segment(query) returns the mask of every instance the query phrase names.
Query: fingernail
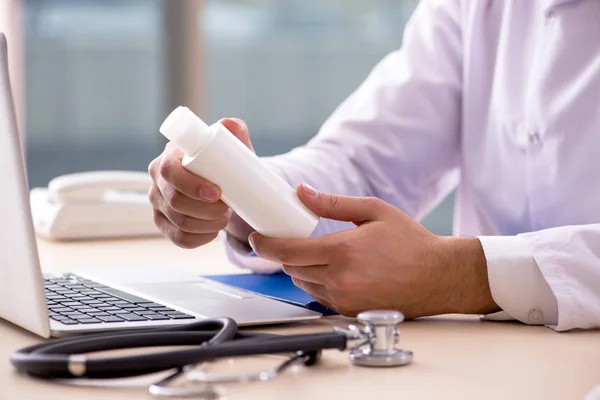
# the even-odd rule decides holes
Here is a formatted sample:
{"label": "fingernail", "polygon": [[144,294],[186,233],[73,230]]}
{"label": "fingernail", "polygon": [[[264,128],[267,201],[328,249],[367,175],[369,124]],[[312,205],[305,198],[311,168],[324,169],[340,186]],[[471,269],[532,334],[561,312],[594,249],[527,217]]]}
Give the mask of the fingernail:
{"label": "fingernail", "polygon": [[318,193],[313,187],[306,183],[302,183],[302,185],[307,195],[312,196],[317,196]]}
{"label": "fingernail", "polygon": [[218,193],[216,189],[212,187],[208,186],[204,187],[202,187],[200,191],[200,198],[206,201],[214,201],[218,200]]}
{"label": "fingernail", "polygon": [[222,124],[225,120],[230,121],[236,124],[240,129],[244,127],[242,125],[237,118],[230,117],[226,117],[219,120],[220,121],[218,122]]}
{"label": "fingernail", "polygon": [[237,118],[228,118],[237,124],[238,126],[238,128],[243,129],[244,127],[241,123],[239,119]]}
{"label": "fingernail", "polygon": [[248,241],[250,246],[255,253],[256,253],[255,247],[254,245],[254,241],[252,233],[248,238]]}

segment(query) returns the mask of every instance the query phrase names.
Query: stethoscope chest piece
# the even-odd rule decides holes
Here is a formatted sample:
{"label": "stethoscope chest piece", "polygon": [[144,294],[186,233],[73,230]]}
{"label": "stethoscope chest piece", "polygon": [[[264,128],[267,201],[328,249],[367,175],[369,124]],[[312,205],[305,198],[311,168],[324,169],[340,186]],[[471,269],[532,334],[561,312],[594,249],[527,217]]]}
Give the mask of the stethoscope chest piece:
{"label": "stethoscope chest piece", "polygon": [[354,326],[350,326],[350,331],[354,332],[356,339],[365,339],[351,351],[349,357],[350,361],[355,365],[371,367],[392,367],[403,366],[409,364],[413,361],[413,352],[394,348],[399,339],[399,332],[397,325],[404,321],[404,315],[398,311],[377,310],[360,313],[357,317],[357,320],[366,326],[361,330]]}

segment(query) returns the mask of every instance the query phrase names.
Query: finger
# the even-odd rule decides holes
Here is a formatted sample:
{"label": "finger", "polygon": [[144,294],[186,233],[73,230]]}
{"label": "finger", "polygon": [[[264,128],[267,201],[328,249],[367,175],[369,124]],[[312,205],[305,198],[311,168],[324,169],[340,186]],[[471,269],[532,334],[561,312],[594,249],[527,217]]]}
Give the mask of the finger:
{"label": "finger", "polygon": [[154,166],[153,177],[155,181],[164,180],[173,186],[178,191],[191,198],[208,202],[215,202],[219,200],[221,195],[220,188],[208,181],[190,172],[183,167],[181,163],[183,153],[174,146],[169,144],[162,155],[158,165]]}
{"label": "finger", "polygon": [[298,287],[306,292],[316,299],[317,297],[323,300],[329,304],[328,297],[328,292],[326,287],[322,285],[310,282],[295,278],[292,278],[293,283]]}
{"label": "finger", "polygon": [[176,227],[160,212],[155,210],[154,213],[154,221],[160,232],[178,246],[187,249],[191,249],[199,247],[208,243],[215,239],[218,233],[194,234],[182,231]]}
{"label": "finger", "polygon": [[[292,278],[293,283],[300,288],[306,292],[314,299],[319,303],[329,309],[334,310],[335,308],[330,300],[328,299],[329,293],[325,287],[321,287],[318,285],[311,285],[311,283],[294,278]],[[306,289],[302,288],[306,286]]]}
{"label": "finger", "polygon": [[335,307],[326,299],[316,295],[311,295],[312,299],[313,297],[317,302],[330,310],[335,310]]}
{"label": "finger", "polygon": [[250,149],[254,152],[254,150],[249,137],[249,133],[248,128],[246,124],[243,120],[236,118],[225,118],[218,121],[223,125]]}
{"label": "finger", "polygon": [[183,232],[195,234],[214,233],[223,230],[229,223],[231,212],[229,211],[223,214],[220,218],[212,220],[200,219],[194,218],[177,212],[173,209],[167,206],[164,210],[160,210],[175,227]]}
{"label": "finger", "polygon": [[344,196],[320,192],[311,187],[306,184],[298,185],[297,192],[300,199],[308,208],[321,217],[335,220],[352,222],[358,225],[365,222],[379,219],[386,209],[386,203],[376,198],[368,198]]}
{"label": "finger", "polygon": [[172,185],[161,178],[156,186],[164,202],[159,198],[153,201],[163,213],[168,214],[167,208],[171,208],[178,213],[194,218],[208,220],[215,220],[221,218],[227,212],[228,207],[224,202],[220,201],[212,203],[202,202],[198,200],[191,198],[180,192]]}
{"label": "finger", "polygon": [[282,265],[283,272],[295,279],[322,285],[327,286],[329,282],[329,276],[330,272],[328,266],[324,265],[302,266]]}
{"label": "finger", "polygon": [[257,233],[253,232],[249,237],[249,243],[256,254],[263,258],[283,265],[298,266],[327,265],[336,251],[337,245],[343,232],[335,234],[312,238],[302,238],[288,239],[268,238]]}

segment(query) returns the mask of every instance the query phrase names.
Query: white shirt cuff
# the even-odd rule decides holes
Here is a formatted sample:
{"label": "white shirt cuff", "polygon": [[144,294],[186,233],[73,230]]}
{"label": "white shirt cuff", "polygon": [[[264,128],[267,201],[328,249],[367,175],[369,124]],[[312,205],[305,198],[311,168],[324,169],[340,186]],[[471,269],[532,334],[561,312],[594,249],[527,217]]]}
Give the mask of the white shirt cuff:
{"label": "white shirt cuff", "polygon": [[504,312],[486,315],[483,319],[496,320],[515,319],[527,324],[538,325],[555,325],[558,320],[558,308],[557,301],[550,287],[544,278],[533,256],[533,252],[525,239],[518,236],[483,236],[478,238],[482,244],[487,261],[487,265],[490,288],[493,299]]}

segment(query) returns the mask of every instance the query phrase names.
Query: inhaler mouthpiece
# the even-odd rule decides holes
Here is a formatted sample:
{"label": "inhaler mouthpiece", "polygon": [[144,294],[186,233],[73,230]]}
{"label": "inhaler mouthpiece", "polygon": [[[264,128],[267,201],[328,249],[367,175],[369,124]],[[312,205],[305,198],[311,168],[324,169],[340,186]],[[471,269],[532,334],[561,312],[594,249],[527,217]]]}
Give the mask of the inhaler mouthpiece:
{"label": "inhaler mouthpiece", "polygon": [[191,111],[187,107],[179,106],[168,116],[159,129],[160,133],[172,142],[188,156],[193,154],[200,149],[205,142],[211,137],[211,128]]}

